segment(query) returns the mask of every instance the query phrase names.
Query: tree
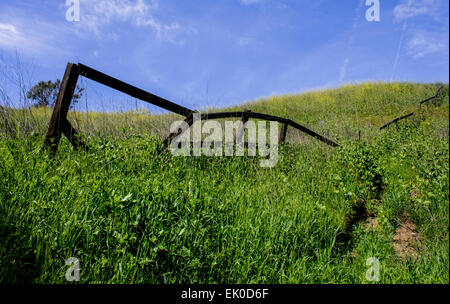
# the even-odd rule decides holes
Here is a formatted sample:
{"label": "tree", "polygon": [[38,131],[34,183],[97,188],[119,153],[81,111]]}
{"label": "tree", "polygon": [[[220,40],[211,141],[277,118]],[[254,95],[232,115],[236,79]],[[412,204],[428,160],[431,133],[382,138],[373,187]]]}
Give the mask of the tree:
{"label": "tree", "polygon": [[[44,82],[46,81],[41,81],[35,85],[29,90],[27,94],[27,98],[33,101],[35,107],[40,107],[49,106],[53,107],[56,102],[59,93],[61,82],[59,78],[54,82],[50,81]],[[81,99],[84,89],[85,88],[80,88],[77,84],[72,100],[71,107]]]}

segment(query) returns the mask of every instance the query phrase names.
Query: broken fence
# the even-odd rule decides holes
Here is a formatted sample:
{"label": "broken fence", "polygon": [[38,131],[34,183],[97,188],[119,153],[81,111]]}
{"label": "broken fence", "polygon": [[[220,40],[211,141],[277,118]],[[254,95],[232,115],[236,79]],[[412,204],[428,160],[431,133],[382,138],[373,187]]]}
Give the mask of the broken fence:
{"label": "broken fence", "polygon": [[[45,146],[51,150],[52,154],[56,153],[62,134],[64,134],[75,149],[81,148],[85,150],[89,150],[88,145],[78,136],[78,132],[71,124],[68,120],[67,116],[79,76],[82,76],[124,93],[137,99],[144,101],[185,117],[185,121],[190,127],[193,123],[193,114],[199,112],[187,108],[138,88],[94,69],[80,63],[76,64],[68,63],[66,69],[60,88],[56,103],[53,110],[45,140]],[[250,111],[247,110],[242,112],[200,113],[203,120],[230,118],[241,118],[244,125],[251,118],[269,121],[276,121],[282,124],[280,132],[279,144],[285,142],[288,125],[303,132],[330,146],[337,147],[339,145],[331,140],[291,120],[275,116]],[[183,131],[179,130],[178,132],[169,134],[163,143],[163,151],[167,149],[173,139]],[[238,133],[238,137],[243,135],[243,127]]]}

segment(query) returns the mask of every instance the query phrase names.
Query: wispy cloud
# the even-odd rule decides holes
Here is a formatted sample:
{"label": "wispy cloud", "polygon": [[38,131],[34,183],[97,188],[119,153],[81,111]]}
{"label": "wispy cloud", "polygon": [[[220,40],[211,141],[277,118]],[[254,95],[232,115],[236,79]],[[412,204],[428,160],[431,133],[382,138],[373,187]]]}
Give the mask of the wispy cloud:
{"label": "wispy cloud", "polygon": [[[441,20],[446,11],[442,9],[442,0],[405,0],[394,8],[394,21],[399,22],[403,22],[402,31],[396,58],[394,65],[394,76],[398,62],[404,36],[408,37],[406,44],[406,54],[414,59],[418,59],[432,54],[448,52],[448,14],[446,18],[447,21]],[[427,29],[424,30],[423,23],[417,24],[416,19],[421,16],[426,16],[431,17],[427,23]]]}
{"label": "wispy cloud", "polygon": [[38,32],[34,27],[28,27],[17,20],[15,21],[10,21],[7,23],[0,23],[0,48],[3,48],[23,52],[29,54],[40,54],[56,51],[48,42],[52,40],[46,30],[41,30],[47,28],[38,22],[42,26]]}
{"label": "wispy cloud", "polygon": [[263,1],[261,0],[240,0],[240,2],[244,5],[248,5],[260,3]]}
{"label": "wispy cloud", "polygon": [[120,22],[127,23],[137,28],[151,28],[159,39],[164,39],[172,42],[176,42],[173,37],[172,33],[182,28],[178,23],[165,24],[157,19],[154,14],[158,7],[158,2],[155,0],[148,1],[140,0],[133,1],[127,0],[82,0],[81,5],[81,20],[77,24],[78,30],[78,34],[85,35],[87,31],[92,32],[98,37],[107,37],[116,39],[117,35],[113,29],[109,26],[115,23]]}
{"label": "wispy cloud", "polygon": [[394,13],[395,21],[400,22],[407,19],[423,15],[427,15],[437,19],[440,7],[440,0],[403,0],[403,2],[394,8]]}
{"label": "wispy cloud", "polygon": [[[353,51],[353,47],[355,34],[359,24],[358,20],[362,17],[363,0],[360,0],[358,5],[355,10],[355,15],[353,19],[351,31],[351,33],[348,40],[348,53],[350,53]],[[346,57],[340,70],[339,82],[342,82],[345,78],[347,73],[347,69],[350,62],[350,58]]]}
{"label": "wispy cloud", "polygon": [[18,31],[14,25],[10,24],[0,23],[0,46],[6,47],[10,47],[15,45],[14,41],[18,39],[19,35]]}
{"label": "wispy cloud", "polygon": [[344,62],[341,68],[340,73],[339,82],[342,82],[343,81],[345,77],[347,72],[347,68],[350,60],[349,60],[348,56],[347,58],[345,58]]}
{"label": "wispy cloud", "polygon": [[14,25],[10,24],[6,24],[0,23],[0,31],[7,33],[10,32],[8,33],[16,34],[18,33],[16,27]]}
{"label": "wispy cloud", "polygon": [[407,51],[408,55],[409,55],[415,59],[418,59],[430,54],[442,52],[446,50],[448,45],[448,40],[443,42],[443,37],[437,33],[430,32],[426,31],[418,31],[413,33],[412,37],[408,43],[407,47]]}

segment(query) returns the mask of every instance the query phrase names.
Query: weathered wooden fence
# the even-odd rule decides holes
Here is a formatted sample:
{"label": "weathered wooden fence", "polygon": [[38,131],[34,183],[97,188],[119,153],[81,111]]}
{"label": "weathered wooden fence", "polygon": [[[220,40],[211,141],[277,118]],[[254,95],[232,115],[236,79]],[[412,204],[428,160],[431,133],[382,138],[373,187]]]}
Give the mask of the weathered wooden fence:
{"label": "weathered wooden fence", "polygon": [[[401,116],[385,124],[381,127],[380,126],[380,130],[384,129],[395,123],[396,123],[397,125],[398,121],[411,117],[416,114],[413,112],[410,113],[402,116]],[[443,89],[443,86],[440,86],[437,91],[435,95],[424,100],[419,102],[419,104],[420,110],[422,105],[438,97],[441,93]]]}
{"label": "weathered wooden fence", "polygon": [[[82,76],[124,93],[138,99],[152,104],[185,117],[185,121],[190,127],[193,123],[193,114],[199,112],[187,108],[133,86],[80,63],[76,64],[68,63],[65,72],[57,99],[51,118],[45,140],[45,146],[51,150],[52,154],[56,153],[62,133],[64,134],[74,147],[76,149],[82,148],[88,151],[88,145],[79,138],[77,130],[70,123],[67,119],[67,116],[79,76]],[[250,111],[240,112],[200,113],[202,120],[230,118],[241,118],[244,125],[251,118],[272,121],[276,121],[282,124],[279,140],[279,144],[285,142],[287,129],[290,126],[303,132],[331,146],[335,147],[340,146],[331,140],[289,119],[279,117]],[[173,139],[178,135],[185,130],[178,130],[178,132],[172,133],[165,139],[163,150],[167,149]],[[237,134],[238,137],[243,136],[244,127]]]}

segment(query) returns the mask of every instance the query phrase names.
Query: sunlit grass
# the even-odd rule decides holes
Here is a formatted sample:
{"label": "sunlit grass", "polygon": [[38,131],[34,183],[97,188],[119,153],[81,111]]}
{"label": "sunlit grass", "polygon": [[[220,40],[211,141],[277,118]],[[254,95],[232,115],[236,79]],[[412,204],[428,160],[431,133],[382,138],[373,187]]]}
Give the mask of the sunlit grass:
{"label": "sunlit grass", "polygon": [[[162,138],[167,135],[170,122],[181,118],[175,115],[151,115],[143,113],[94,113],[72,112],[69,118],[88,140],[90,152],[75,152],[66,140],[62,141],[56,158],[51,160],[42,145],[51,109],[16,110],[4,108],[0,131],[0,282],[65,283],[66,259],[75,256],[81,261],[81,283],[366,283],[366,258],[375,257],[380,261],[380,283],[449,283],[449,197],[448,84],[444,97],[418,111],[418,102],[434,94],[438,85],[399,83],[365,83],[360,85],[347,85],[338,89],[267,98],[227,110],[249,109],[292,119],[340,142],[344,147],[335,149],[290,130],[288,139],[291,143],[280,148],[280,159],[275,169],[261,168],[257,157],[175,157],[159,153]],[[405,215],[417,225],[417,232],[423,239],[416,259],[400,257],[393,249],[393,237],[400,220]],[[379,223],[375,229],[366,228],[364,219],[348,228],[348,220],[362,204]],[[406,120],[381,132],[379,127],[393,118],[413,111],[417,112],[413,120]],[[357,140],[357,131],[362,132],[362,141]],[[342,236],[347,234],[349,239],[342,241]]]}

